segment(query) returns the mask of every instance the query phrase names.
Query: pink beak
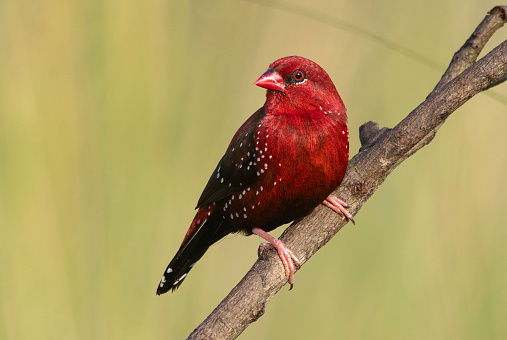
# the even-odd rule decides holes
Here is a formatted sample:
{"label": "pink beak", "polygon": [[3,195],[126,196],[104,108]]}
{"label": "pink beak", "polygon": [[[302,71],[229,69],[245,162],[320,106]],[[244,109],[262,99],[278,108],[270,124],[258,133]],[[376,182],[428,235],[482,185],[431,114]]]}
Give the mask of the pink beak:
{"label": "pink beak", "polygon": [[275,90],[283,92],[285,87],[283,83],[283,78],[276,72],[274,68],[271,68],[266,71],[254,84],[261,87],[271,90]]}

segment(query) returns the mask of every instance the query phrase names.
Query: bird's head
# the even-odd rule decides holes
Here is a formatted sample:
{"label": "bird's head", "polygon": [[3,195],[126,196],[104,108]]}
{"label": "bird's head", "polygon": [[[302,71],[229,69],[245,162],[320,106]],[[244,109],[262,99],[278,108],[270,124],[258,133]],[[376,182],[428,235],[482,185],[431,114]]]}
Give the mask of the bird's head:
{"label": "bird's head", "polygon": [[342,115],[342,119],[346,119],[344,105],[332,81],[326,72],[319,65],[308,59],[296,56],[280,58],[271,64],[266,72],[255,82],[255,85],[268,89],[265,106],[266,112],[270,114],[337,114],[339,111]]}

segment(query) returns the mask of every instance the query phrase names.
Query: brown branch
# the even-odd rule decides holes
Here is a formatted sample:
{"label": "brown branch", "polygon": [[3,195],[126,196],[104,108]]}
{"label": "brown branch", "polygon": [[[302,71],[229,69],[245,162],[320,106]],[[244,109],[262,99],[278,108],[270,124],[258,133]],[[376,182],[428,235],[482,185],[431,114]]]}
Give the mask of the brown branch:
{"label": "brown branch", "polygon": [[475,62],[484,47],[494,33],[503,26],[506,20],[506,6],[495,6],[488,14],[479,25],[462,47],[454,55],[448,68],[435,88],[433,92],[439,91],[442,87]]}
{"label": "brown branch", "polygon": [[[379,129],[376,123],[370,122],[363,125],[360,129],[362,148],[350,161],[347,174],[342,184],[334,194],[348,202],[350,206],[349,210],[354,216],[395,168],[402,162],[432,140],[438,129],[450,114],[476,94],[504,81],[507,74],[507,39],[485,56],[477,61],[478,55],[491,36],[505,23],[507,16],[507,5],[492,9],[464,45],[454,56],[447,70],[435,88],[426,99],[393,129]],[[246,275],[200,326],[195,329],[188,339],[236,339],[246,327],[264,314],[265,307],[270,300],[287,282],[284,271],[275,251],[270,250],[260,254],[258,259]],[[290,227],[280,237],[304,264],[315,252],[326,244],[346,223],[329,209],[318,207],[306,218]]]}

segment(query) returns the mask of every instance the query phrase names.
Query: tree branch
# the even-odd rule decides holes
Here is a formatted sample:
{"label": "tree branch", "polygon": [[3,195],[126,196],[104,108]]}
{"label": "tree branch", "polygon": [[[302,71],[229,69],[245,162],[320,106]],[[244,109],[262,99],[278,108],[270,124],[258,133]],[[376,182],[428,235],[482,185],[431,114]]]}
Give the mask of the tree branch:
{"label": "tree branch", "polygon": [[[345,179],[334,194],[349,203],[351,212],[354,216],[395,168],[402,162],[432,140],[438,129],[453,112],[476,94],[499,84],[507,79],[507,39],[485,56],[477,61],[478,56],[489,39],[507,21],[507,6],[499,6],[492,9],[459,51],[455,54],[448,68],[439,82],[425,100],[393,129],[384,128],[379,130],[377,123],[369,122],[360,127],[361,150],[350,161]],[[283,268],[274,249],[259,254],[259,258],[247,274],[200,326],[195,329],[188,339],[236,339],[246,327],[263,315],[266,305],[287,281]],[[303,264],[332,238],[346,224],[337,214],[321,205],[301,221],[292,225],[282,234],[281,238],[296,255]]]}
{"label": "tree branch", "polygon": [[488,14],[479,25],[462,47],[454,55],[448,68],[435,88],[433,92],[439,91],[441,88],[475,62],[484,47],[494,33],[503,26],[506,20],[506,6],[495,6]]}

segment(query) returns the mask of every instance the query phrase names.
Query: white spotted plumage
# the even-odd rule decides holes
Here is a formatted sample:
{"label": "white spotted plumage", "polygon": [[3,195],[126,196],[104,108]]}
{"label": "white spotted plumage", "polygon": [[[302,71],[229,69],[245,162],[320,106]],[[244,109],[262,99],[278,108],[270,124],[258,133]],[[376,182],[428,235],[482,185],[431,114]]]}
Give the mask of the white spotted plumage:
{"label": "white spotted plumage", "polygon": [[[330,120],[341,122],[346,120],[345,110],[327,74],[316,65],[302,57],[283,58],[281,63],[276,62],[270,68],[290,92],[297,86],[297,91],[306,91],[304,96],[298,96],[272,87],[265,86],[269,89],[265,106],[259,110],[238,130],[226,152],[210,179],[197,204],[199,210],[189,232],[191,243],[193,235],[201,235],[194,244],[201,254],[184,255],[179,251],[171,263],[160,283],[159,294],[171,289],[176,289],[195,262],[188,266],[189,262],[195,261],[209,246],[229,233],[240,231],[258,234],[259,229],[268,232],[279,225],[301,217],[321,201],[321,197],[339,184],[337,172],[328,170],[336,163],[341,169],[346,162],[336,156],[335,149],[349,149],[345,142],[337,146],[334,135],[342,139],[349,134],[345,124],[328,124]],[[286,70],[287,65],[299,66],[300,62],[303,68],[310,67],[310,72],[323,72],[326,85],[315,92],[315,98],[309,97],[314,84],[312,78],[298,79],[297,83],[285,83],[295,69]],[[277,67],[288,72],[281,79]],[[315,111],[307,111],[309,102]],[[212,203],[217,206],[212,211],[208,205]],[[289,278],[290,284],[293,277],[293,270]],[[278,101],[285,101],[280,108]],[[186,237],[180,249],[185,247]],[[259,81],[255,84],[264,87]]]}

